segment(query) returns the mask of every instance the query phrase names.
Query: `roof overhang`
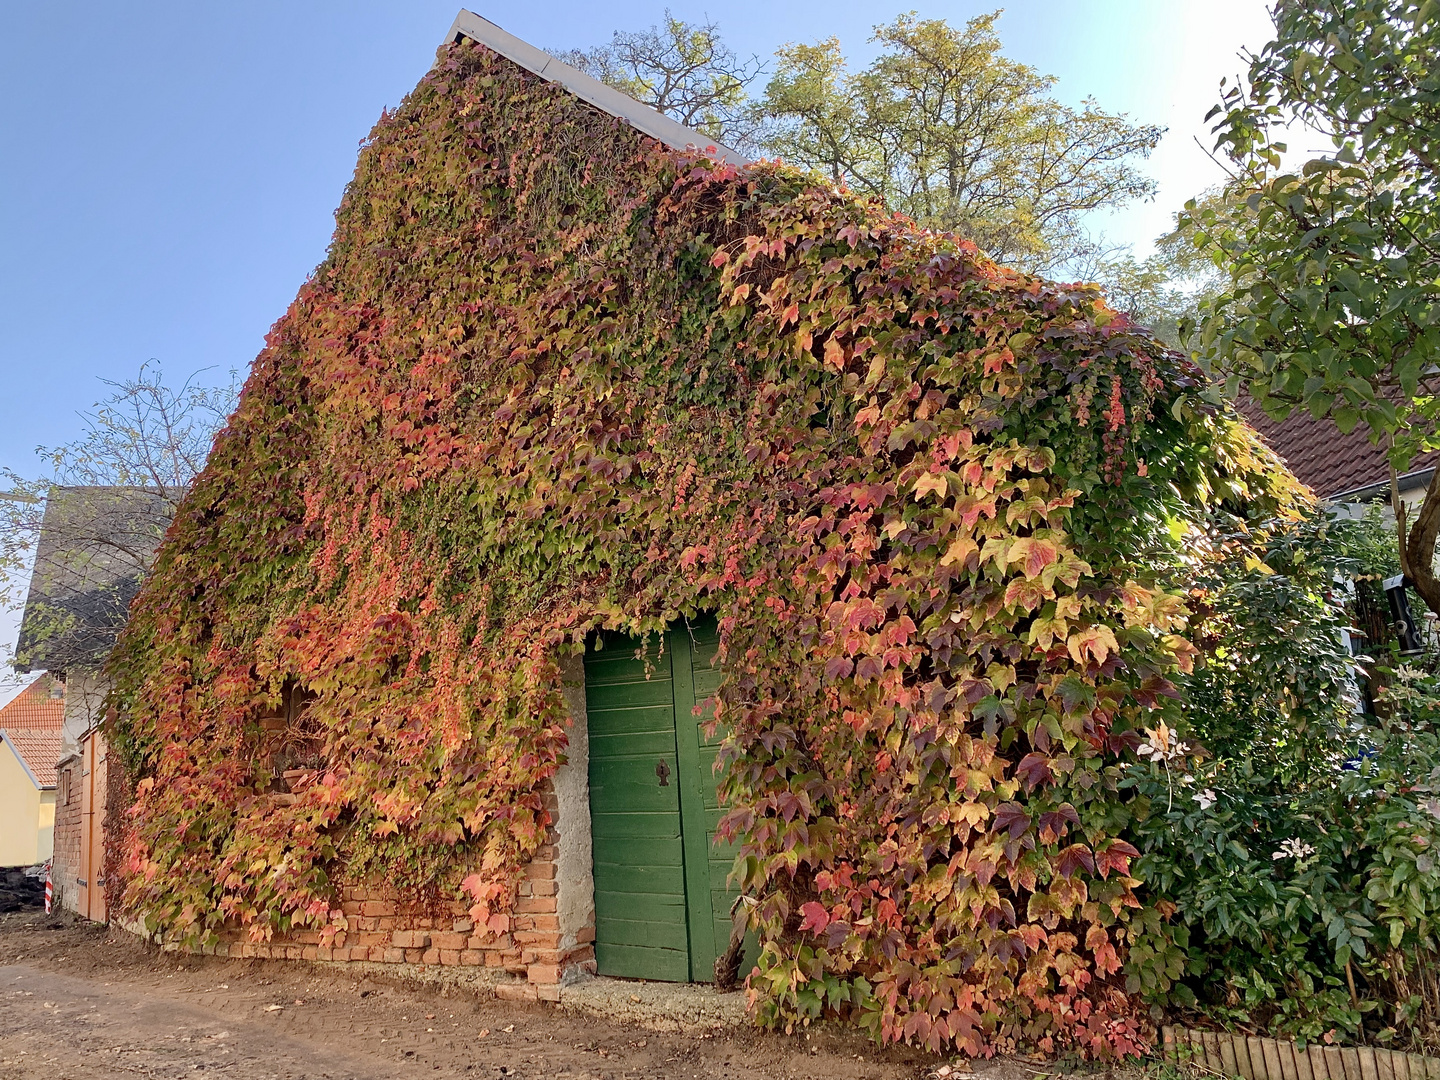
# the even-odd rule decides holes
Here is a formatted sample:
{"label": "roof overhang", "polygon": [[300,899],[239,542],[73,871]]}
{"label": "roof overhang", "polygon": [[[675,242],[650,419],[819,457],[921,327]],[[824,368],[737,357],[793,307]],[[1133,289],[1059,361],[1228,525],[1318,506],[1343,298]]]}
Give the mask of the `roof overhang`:
{"label": "roof overhang", "polygon": [[[1372,484],[1327,496],[1329,502],[1369,502],[1388,497],[1390,481],[1386,479]],[[1428,487],[1436,470],[1434,466],[1412,471],[1398,477],[1396,483],[1399,491],[1403,493]]]}
{"label": "roof overhang", "polygon": [[748,162],[745,156],[639,102],[522,40],[469,10],[461,9],[450,29],[446,45],[468,37],[544,79],[558,84],[603,111],[624,120],[639,131],[676,150],[696,152],[717,163],[739,166]]}
{"label": "roof overhang", "polygon": [[9,737],[6,729],[0,729],[0,741],[18,762],[36,789],[41,791],[53,789],[56,785],[46,785],[41,783],[22,754]]}

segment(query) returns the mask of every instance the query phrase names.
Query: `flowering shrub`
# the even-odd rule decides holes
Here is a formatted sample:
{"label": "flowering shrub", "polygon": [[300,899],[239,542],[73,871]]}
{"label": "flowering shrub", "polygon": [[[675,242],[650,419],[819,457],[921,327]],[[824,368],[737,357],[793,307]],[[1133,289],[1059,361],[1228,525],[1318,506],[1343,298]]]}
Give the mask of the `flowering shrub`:
{"label": "flowering shrub", "polygon": [[851,1015],[881,1038],[986,1053],[1019,1043],[1123,1054],[1145,1045],[1147,1019],[1122,974],[1130,949],[1156,935],[1164,913],[1137,893],[1124,765],[1145,727],[1176,716],[1172,676],[1190,663],[1185,596],[1166,582],[1189,526],[1224,505],[1243,518],[1290,508],[1294,485],[1248,429],[1204,399],[1198,371],[1108,309],[1092,288],[1059,286],[997,267],[975,251],[786,167],[714,168],[659,149],[623,125],[477,47],[459,45],[372,134],[339,212],[332,251],[268,338],[230,424],[174,523],[115,655],[117,743],[136,779],[123,907],[174,937],[200,942],[227,924],[261,937],[296,926],[337,927],[336,883],[381,875],[425,898],[468,895],[483,930],[505,932],[520,870],[544,838],[542,788],[567,746],[558,661],[600,627],[644,634],[704,608],[720,621],[727,829],[742,845],[736,869],[764,948],[748,989],[762,1021],[794,1024],[827,1011]]}
{"label": "flowering shrub", "polygon": [[1440,879],[1434,845],[1440,837],[1440,683],[1405,667],[1381,695],[1379,716],[1357,715],[1352,663],[1340,641],[1346,616],[1337,582],[1359,569],[1343,553],[1354,546],[1355,523],[1313,523],[1276,528],[1257,543],[1233,537],[1227,552],[1203,572],[1207,602],[1196,639],[1208,645],[1208,658],[1186,682],[1188,743],[1169,757],[1131,768],[1127,781],[1149,806],[1135,832],[1143,853],[1135,872],[1176,911],[1169,947],[1156,950],[1168,963],[1149,965],[1142,987],[1154,1000],[1197,1010],[1214,1020],[1264,1026],[1305,1039],[1371,1037],[1434,1047],[1440,988],[1433,978]]}

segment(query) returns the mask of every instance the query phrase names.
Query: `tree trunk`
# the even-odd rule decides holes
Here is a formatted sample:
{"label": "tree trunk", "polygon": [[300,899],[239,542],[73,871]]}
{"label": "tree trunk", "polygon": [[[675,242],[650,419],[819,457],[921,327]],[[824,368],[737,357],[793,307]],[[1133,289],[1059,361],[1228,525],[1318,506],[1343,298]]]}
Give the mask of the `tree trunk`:
{"label": "tree trunk", "polygon": [[[1437,537],[1440,538],[1440,468],[1436,468],[1407,539],[1402,532],[1401,565],[1403,573],[1431,611],[1440,616],[1440,579],[1436,576],[1434,566]],[[1403,530],[1404,526],[1403,516],[1397,515],[1397,526]]]}

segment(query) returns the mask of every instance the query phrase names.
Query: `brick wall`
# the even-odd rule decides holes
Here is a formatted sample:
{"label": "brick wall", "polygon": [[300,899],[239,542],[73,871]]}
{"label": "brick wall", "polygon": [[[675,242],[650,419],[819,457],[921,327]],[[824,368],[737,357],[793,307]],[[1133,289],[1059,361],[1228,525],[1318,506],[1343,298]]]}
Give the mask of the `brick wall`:
{"label": "brick wall", "polygon": [[55,815],[54,848],[51,876],[56,907],[74,911],[78,893],[77,881],[80,864],[82,837],[81,812],[81,759],[74,754],[60,761],[57,768],[57,795]]}
{"label": "brick wall", "polygon": [[438,911],[405,902],[395,890],[374,885],[347,885],[339,891],[347,928],[323,945],[321,931],[294,931],[260,943],[248,942],[239,930],[224,936],[218,946],[203,951],[230,957],[428,965],[481,968],[509,977],[496,983],[496,996],[534,1000],[558,1000],[561,982],[574,971],[595,971],[593,913],[588,925],[567,933],[562,930],[559,909],[561,882],[557,873],[558,834],[558,802],[552,790],[545,793],[545,805],[553,817],[546,843],[528,866],[519,888],[508,934],[476,933],[465,902],[455,901]]}

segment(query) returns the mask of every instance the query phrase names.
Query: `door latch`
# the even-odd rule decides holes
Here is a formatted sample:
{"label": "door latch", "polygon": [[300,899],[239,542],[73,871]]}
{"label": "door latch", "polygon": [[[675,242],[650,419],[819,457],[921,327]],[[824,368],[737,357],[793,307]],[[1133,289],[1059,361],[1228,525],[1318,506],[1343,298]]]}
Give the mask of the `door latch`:
{"label": "door latch", "polygon": [[659,786],[662,787],[668,786],[668,778],[670,774],[670,769],[666,761],[662,758],[658,762],[655,768],[655,773],[659,780]]}

